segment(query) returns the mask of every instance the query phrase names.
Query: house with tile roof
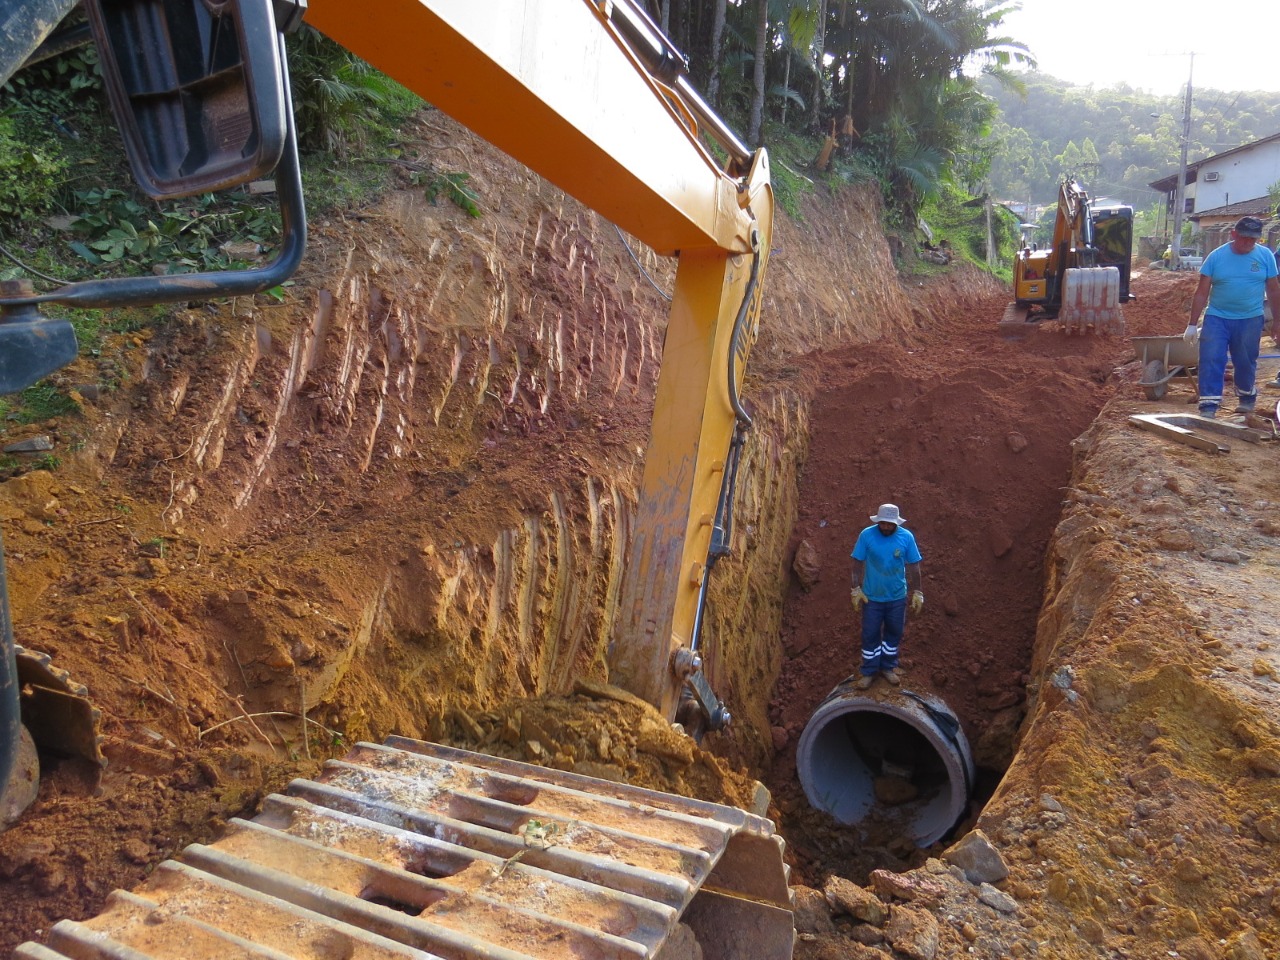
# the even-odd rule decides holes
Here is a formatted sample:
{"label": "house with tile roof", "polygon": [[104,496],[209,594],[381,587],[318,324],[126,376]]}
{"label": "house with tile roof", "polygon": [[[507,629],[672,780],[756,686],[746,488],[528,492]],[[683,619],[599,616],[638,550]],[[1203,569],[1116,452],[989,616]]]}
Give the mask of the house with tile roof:
{"label": "house with tile roof", "polygon": [[[1194,223],[1203,235],[1203,249],[1208,250],[1226,240],[1230,227],[1242,216],[1249,215],[1260,217],[1266,225],[1264,239],[1273,249],[1280,238],[1280,219],[1268,191],[1280,181],[1280,132],[1268,137],[1242,145],[1187,165],[1184,193],[1184,217]],[[1165,193],[1170,217],[1175,202],[1178,177],[1176,173],[1149,184],[1152,189]]]}

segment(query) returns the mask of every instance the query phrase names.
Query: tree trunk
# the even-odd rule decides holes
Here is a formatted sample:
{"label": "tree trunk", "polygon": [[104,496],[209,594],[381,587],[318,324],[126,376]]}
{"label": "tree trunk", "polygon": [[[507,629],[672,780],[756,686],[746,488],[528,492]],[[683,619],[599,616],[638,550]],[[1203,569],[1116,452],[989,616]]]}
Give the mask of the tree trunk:
{"label": "tree trunk", "polygon": [[748,135],[749,143],[753,146],[760,146],[765,92],[768,22],[768,0],[757,0],[757,13],[754,70],[754,87],[750,111],[750,125]]}
{"label": "tree trunk", "polygon": [[785,126],[787,118],[790,84],[791,62],[791,51],[788,47],[784,47],[784,52],[786,56],[783,83],[784,92],[781,115],[781,123]]}
{"label": "tree trunk", "polygon": [[810,123],[811,128],[816,130],[821,122],[821,108],[823,89],[823,74],[825,54],[825,33],[827,10],[827,0],[819,0],[819,15],[815,41],[816,48],[815,57],[815,75],[809,111]]}
{"label": "tree trunk", "polygon": [[849,64],[846,76],[846,93],[845,116],[853,117],[853,111],[855,80],[854,72],[855,74],[856,59],[851,51],[848,63]]}
{"label": "tree trunk", "polygon": [[689,44],[688,19],[686,11],[686,0],[667,0],[671,25],[666,33],[676,47],[688,56],[689,50]]}
{"label": "tree trunk", "polygon": [[714,106],[719,107],[718,99],[721,51],[725,24],[727,7],[727,0],[716,0],[712,25],[710,59],[712,67],[707,89],[708,93],[708,101]]}

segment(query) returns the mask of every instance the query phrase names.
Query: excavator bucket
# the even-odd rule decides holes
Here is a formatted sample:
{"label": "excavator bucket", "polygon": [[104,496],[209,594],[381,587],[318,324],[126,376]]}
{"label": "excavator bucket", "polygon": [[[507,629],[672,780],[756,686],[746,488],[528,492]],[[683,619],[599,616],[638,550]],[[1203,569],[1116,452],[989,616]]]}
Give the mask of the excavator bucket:
{"label": "excavator bucket", "polygon": [[1057,319],[1068,333],[1092,332],[1121,336],[1125,333],[1123,313],[1119,302],[1120,273],[1115,267],[1090,267],[1086,268],[1069,268],[1064,272],[1061,307]]}
{"label": "excavator bucket", "polygon": [[87,687],[74,681],[67,672],[56,667],[48,655],[18,646],[16,650],[17,673],[21,689],[22,719],[37,745],[61,755],[79,757],[100,768],[105,768],[107,762],[101,751],[101,713],[92,705]]}
{"label": "excavator bucket", "polygon": [[139,890],[112,893],[102,914],[85,922],[61,921],[52,928],[49,945],[23,944],[14,955],[25,960],[116,958],[201,960],[227,957],[360,958],[404,957],[490,960],[654,958],[658,960],[789,960],[795,935],[782,842],[770,821],[737,809],[408,739],[392,738],[383,745],[359,744],[342,760],[330,761],[317,781],[294,781],[283,795],[271,795],[254,821],[232,820],[226,836],[210,846],[196,844],[158,867]]}

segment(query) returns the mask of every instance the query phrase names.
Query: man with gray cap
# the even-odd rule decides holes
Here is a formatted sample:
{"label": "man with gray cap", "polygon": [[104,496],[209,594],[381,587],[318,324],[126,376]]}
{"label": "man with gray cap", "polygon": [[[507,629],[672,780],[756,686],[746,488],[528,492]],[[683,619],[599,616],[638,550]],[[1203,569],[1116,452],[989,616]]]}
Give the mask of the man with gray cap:
{"label": "man with gray cap", "polygon": [[899,685],[898,656],[905,625],[910,585],[910,612],[919,614],[924,602],[920,570],[921,557],[914,536],[902,526],[905,522],[895,504],[883,504],[871,519],[874,523],[860,532],[853,550],[852,603],[855,612],[862,611],[862,645],[861,676],[854,686],[862,691],[870,688],[877,674],[882,674],[891,685]]}
{"label": "man with gray cap", "polygon": [[[1198,371],[1200,416],[1215,417],[1222,402],[1226,363],[1229,354],[1233,365],[1235,389],[1238,399],[1237,413],[1252,414],[1256,405],[1256,370],[1264,319],[1264,292],[1274,304],[1280,302],[1280,285],[1275,255],[1258,241],[1262,234],[1262,220],[1247,215],[1238,220],[1230,235],[1232,240],[1209,253],[1201,266],[1199,281],[1192,303],[1190,321],[1183,337],[1189,342],[1199,341]],[[1197,328],[1207,304],[1208,310]]]}

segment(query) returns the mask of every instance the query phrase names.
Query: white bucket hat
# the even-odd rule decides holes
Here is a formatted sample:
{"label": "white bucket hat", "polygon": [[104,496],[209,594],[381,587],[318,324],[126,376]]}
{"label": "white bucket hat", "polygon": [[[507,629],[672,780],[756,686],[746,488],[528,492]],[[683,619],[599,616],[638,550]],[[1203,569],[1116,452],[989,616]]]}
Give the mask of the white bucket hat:
{"label": "white bucket hat", "polygon": [[901,517],[898,506],[894,504],[882,504],[879,508],[878,513],[869,517],[872,521],[877,523],[884,522],[894,523],[896,525],[901,525],[905,523],[905,519]]}

